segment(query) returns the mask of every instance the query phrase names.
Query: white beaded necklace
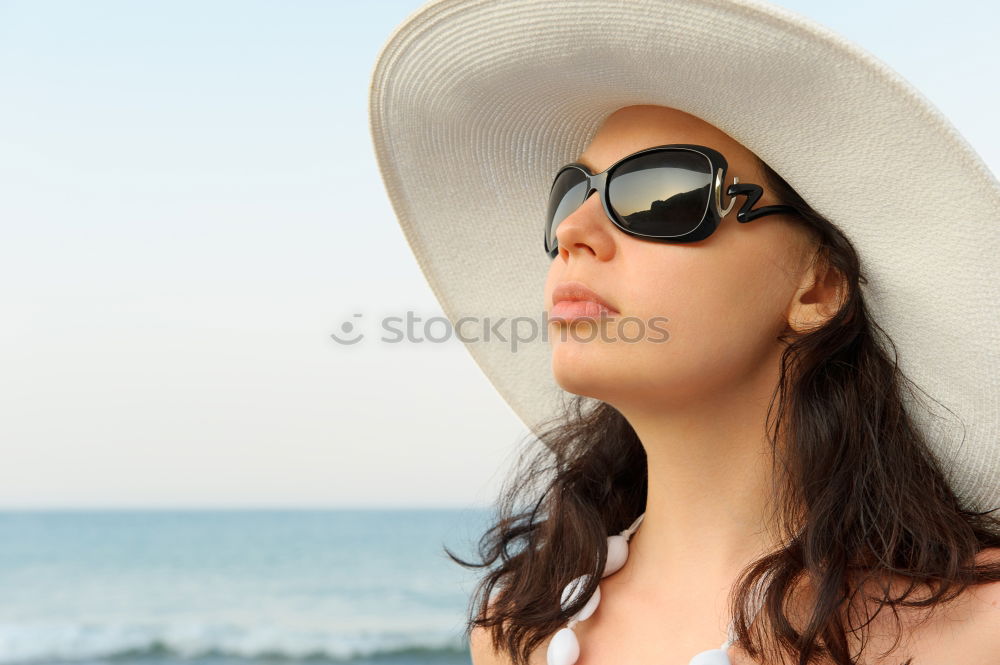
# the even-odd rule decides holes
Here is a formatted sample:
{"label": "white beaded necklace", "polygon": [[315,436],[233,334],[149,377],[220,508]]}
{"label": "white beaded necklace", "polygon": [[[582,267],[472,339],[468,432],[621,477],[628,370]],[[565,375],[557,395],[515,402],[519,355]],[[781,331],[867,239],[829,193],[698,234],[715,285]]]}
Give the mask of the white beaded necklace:
{"label": "white beaded necklace", "polygon": [[[580,651],[579,643],[573,629],[576,624],[589,618],[600,604],[601,592],[599,585],[583,608],[572,616],[565,627],[555,633],[547,647],[547,665],[573,665],[579,657]],[[639,526],[644,516],[644,512],[627,528],[616,535],[608,536],[606,565],[601,578],[606,577],[618,571],[626,563],[628,556],[628,541]],[[712,649],[700,652],[690,660],[689,665],[732,665],[726,652],[736,639],[732,619],[728,628],[728,639],[717,649]],[[574,602],[586,586],[590,576],[585,574],[573,579],[563,590],[561,597],[561,605],[564,609]]]}

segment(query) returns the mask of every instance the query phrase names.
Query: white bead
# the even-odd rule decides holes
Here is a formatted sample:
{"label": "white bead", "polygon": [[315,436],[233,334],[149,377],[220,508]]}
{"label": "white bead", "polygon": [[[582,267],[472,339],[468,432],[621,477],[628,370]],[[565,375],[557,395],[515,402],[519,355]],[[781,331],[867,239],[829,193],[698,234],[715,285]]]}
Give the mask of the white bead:
{"label": "white bead", "polygon": [[613,535],[607,537],[607,558],[605,568],[602,577],[605,577],[614,573],[624,566],[628,557],[628,541],[622,535]]}
{"label": "white bead", "polygon": [[585,574],[571,580],[563,589],[560,602],[561,608],[565,611],[567,607],[577,600],[583,592],[589,580],[589,575]]}
{"label": "white bead", "polygon": [[573,665],[579,657],[580,650],[578,641],[574,631],[569,628],[563,628],[554,634],[547,648],[547,665]]}
{"label": "white bead", "polygon": [[731,665],[731,662],[725,650],[719,649],[714,649],[701,652],[696,655],[690,660],[689,665]]}
{"label": "white bead", "polygon": [[[574,602],[578,599],[588,583],[590,576],[585,574],[575,578],[564,587],[561,598],[561,607],[564,611]],[[598,586],[595,591],[585,604],[571,619],[582,621],[590,617],[596,609],[600,601],[600,587]]]}
{"label": "white bead", "polygon": [[578,621],[583,621],[590,617],[596,610],[600,602],[601,596],[601,591],[599,585],[593,594],[581,610],[574,615],[574,618]]}

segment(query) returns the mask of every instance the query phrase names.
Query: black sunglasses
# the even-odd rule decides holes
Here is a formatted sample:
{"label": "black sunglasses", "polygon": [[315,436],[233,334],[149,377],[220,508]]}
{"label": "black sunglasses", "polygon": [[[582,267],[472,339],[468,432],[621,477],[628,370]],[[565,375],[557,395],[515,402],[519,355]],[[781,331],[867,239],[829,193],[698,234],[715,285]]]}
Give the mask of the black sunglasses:
{"label": "black sunglasses", "polygon": [[740,184],[736,176],[726,192],[730,199],[728,207],[722,208],[721,193],[728,166],[727,160],[720,152],[705,146],[690,144],[668,144],[645,149],[622,158],[598,174],[592,174],[585,165],[575,162],[562,167],[557,173],[551,185],[545,224],[544,242],[546,253],[552,258],[558,255],[556,232],[559,223],[585,202],[592,191],[597,191],[606,215],[619,229],[631,235],[660,242],[681,243],[700,241],[710,236],[733,207],[736,195],[746,195],[747,199],[736,215],[738,222],[744,223],[765,215],[797,211],[792,206],[774,205],[750,210],[764,192],[758,184]]}

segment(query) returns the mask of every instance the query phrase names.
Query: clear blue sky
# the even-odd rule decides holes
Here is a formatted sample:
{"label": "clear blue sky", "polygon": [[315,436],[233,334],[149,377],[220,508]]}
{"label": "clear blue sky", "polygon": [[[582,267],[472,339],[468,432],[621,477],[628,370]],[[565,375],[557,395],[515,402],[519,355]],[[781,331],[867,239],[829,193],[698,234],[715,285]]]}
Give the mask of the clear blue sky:
{"label": "clear blue sky", "polygon": [[[457,341],[447,345],[337,346],[327,336],[358,311],[370,316],[409,309],[440,314],[393,217],[374,163],[366,116],[368,77],[377,51],[394,27],[421,4],[417,0],[261,2],[257,1],[65,2],[0,0],[0,322],[0,506],[207,506],[468,505],[491,501],[522,426]],[[993,120],[1000,97],[993,66],[1000,6],[991,2],[826,2],[791,0],[778,3],[818,20],[863,46],[901,72],[939,106],[995,171],[1000,163],[1000,131]]]}

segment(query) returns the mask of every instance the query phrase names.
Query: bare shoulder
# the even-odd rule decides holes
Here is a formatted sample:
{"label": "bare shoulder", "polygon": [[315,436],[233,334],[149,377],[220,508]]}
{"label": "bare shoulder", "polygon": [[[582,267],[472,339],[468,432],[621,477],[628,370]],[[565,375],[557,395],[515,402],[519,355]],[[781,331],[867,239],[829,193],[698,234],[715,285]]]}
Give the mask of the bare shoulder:
{"label": "bare shoulder", "polygon": [[491,643],[491,636],[488,629],[482,626],[474,626],[469,633],[469,642],[472,665],[507,665],[508,661],[503,654],[495,652]]}
{"label": "bare shoulder", "polygon": [[[469,640],[472,665],[511,665],[512,661],[508,653],[494,651],[489,630],[480,626],[476,626],[470,631]],[[529,659],[529,665],[545,665],[546,661],[545,652],[546,642],[533,651]]]}
{"label": "bare shoulder", "polygon": [[[1000,665],[1000,581],[970,587],[943,607],[926,626],[921,627],[913,652],[915,665],[949,662],[958,665]],[[1000,562],[1000,548],[990,548],[977,555],[977,563]]]}
{"label": "bare shoulder", "polygon": [[[966,632],[969,643],[977,662],[1000,665],[1000,581],[976,586],[967,591],[969,598],[969,628]],[[1000,563],[1000,548],[989,548],[976,557],[978,563]]]}

